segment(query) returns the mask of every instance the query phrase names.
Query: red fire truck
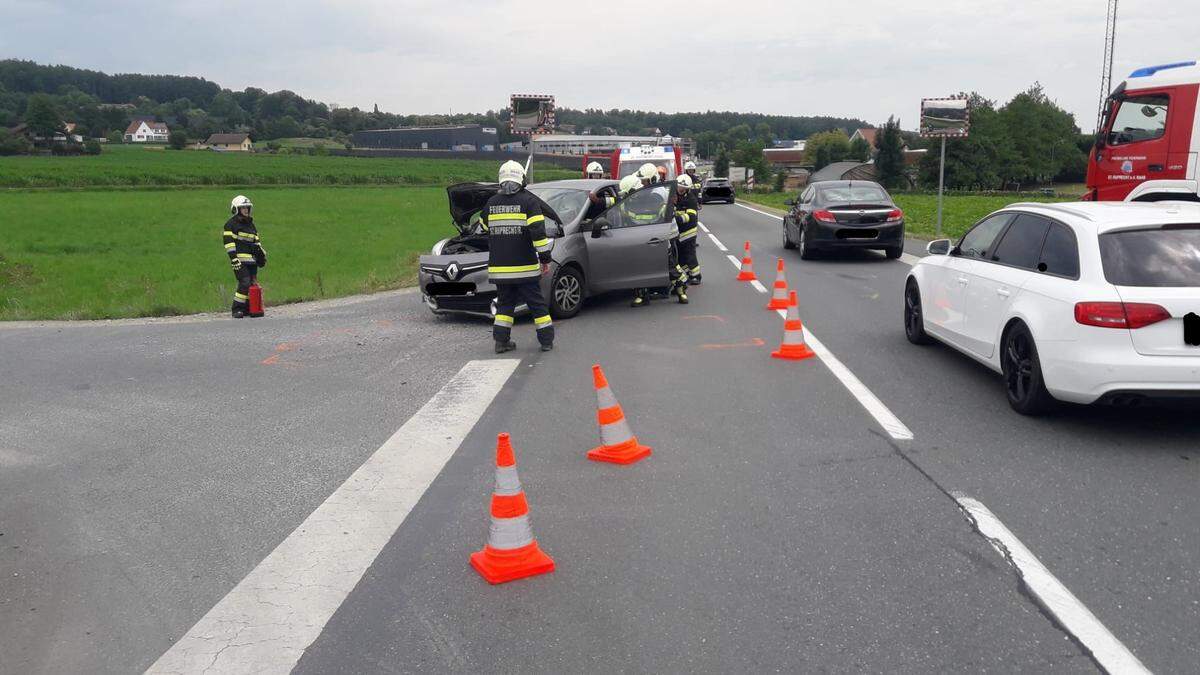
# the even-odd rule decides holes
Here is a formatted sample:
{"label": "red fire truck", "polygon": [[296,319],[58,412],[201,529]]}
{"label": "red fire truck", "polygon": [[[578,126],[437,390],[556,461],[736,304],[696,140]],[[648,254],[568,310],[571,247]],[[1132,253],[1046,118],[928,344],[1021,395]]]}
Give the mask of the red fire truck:
{"label": "red fire truck", "polygon": [[1100,201],[1152,201],[1175,200],[1200,201],[1200,178],[1197,165],[1200,152],[1200,118],[1197,107],[1197,96],[1200,89],[1200,68],[1195,60],[1136,69],[1119,84],[1107,100],[1097,138],[1089,160],[1085,199]]}
{"label": "red fire truck", "polygon": [[677,145],[641,145],[637,146],[619,148],[611,153],[584,155],[582,165],[585,171],[588,163],[598,159],[606,160],[611,178],[618,180],[635,172],[645,163],[667,167],[667,179],[672,180],[683,173],[681,148]]}

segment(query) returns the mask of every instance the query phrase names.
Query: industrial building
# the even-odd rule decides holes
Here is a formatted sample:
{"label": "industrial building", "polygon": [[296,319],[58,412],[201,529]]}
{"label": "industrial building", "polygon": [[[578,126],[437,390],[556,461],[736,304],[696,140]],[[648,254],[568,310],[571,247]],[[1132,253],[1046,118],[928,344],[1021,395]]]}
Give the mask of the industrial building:
{"label": "industrial building", "polygon": [[619,148],[646,145],[680,145],[684,154],[689,156],[694,154],[694,144],[688,139],[677,138],[670,136],[632,136],[598,135],[547,134],[534,136],[533,141],[537,152],[550,154],[569,155],[578,155],[611,152]]}
{"label": "industrial building", "polygon": [[442,125],[438,126],[408,127],[354,132],[351,143],[357,148],[427,150],[466,151],[496,151],[498,143],[497,128],[478,125]]}

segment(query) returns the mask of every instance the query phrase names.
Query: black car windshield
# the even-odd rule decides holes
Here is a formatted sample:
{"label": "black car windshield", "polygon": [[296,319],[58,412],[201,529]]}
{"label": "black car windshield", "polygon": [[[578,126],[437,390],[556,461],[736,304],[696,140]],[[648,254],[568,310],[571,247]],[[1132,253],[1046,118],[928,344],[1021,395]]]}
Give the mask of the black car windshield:
{"label": "black car windshield", "polygon": [[577,189],[529,186],[529,190],[553,208],[562,219],[562,225],[567,225],[575,221],[578,216],[584,209],[588,201],[587,192]]}
{"label": "black car windshield", "polygon": [[1200,225],[1190,225],[1185,227],[1130,230],[1102,234],[1099,238],[1103,272],[1109,283],[1120,286],[1166,287],[1200,287]]}
{"label": "black car windshield", "polygon": [[819,193],[820,200],[826,203],[862,203],[866,202],[875,203],[890,203],[888,196],[881,188],[867,185],[861,186],[843,186],[822,188]]}

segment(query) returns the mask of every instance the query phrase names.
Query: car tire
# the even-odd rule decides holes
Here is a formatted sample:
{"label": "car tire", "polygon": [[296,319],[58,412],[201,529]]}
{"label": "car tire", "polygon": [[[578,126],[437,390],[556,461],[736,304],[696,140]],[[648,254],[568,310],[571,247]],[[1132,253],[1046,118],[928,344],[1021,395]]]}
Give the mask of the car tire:
{"label": "car tire", "polygon": [[792,250],[796,248],[796,246],[791,240],[789,236],[788,231],[787,221],[785,220],[783,224],[782,231],[783,248],[788,250]]}
{"label": "car tire", "polygon": [[896,247],[885,249],[885,254],[888,259],[899,259],[902,255],[904,251],[903,246]]}
{"label": "car tire", "polygon": [[797,244],[799,251],[800,258],[803,260],[811,260],[815,258],[817,253],[812,246],[808,244],[807,239],[803,225],[798,226],[799,240]]}
{"label": "car tire", "polygon": [[1017,322],[1005,332],[1001,344],[1001,352],[1000,356],[1007,398],[1011,407],[1020,414],[1034,416],[1050,412],[1055,406],[1056,402],[1046,389],[1035,342],[1029,328],[1023,323]]}
{"label": "car tire", "polygon": [[550,313],[553,319],[568,319],[574,317],[581,311],[584,295],[584,289],[582,276],[576,268],[571,266],[560,266],[551,284]]}
{"label": "car tire", "polygon": [[909,342],[915,345],[930,345],[934,340],[924,331],[924,318],[919,286],[915,280],[910,279],[906,285],[904,300],[904,317],[905,335]]}

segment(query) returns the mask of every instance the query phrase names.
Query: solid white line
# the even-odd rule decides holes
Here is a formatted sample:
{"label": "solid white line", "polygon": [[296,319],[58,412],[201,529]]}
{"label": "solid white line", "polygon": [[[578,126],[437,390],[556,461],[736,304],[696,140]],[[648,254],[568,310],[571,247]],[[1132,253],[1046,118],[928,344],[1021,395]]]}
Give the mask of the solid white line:
{"label": "solid white line", "polygon": [[702,231],[706,232],[704,233],[709,233],[710,231],[703,223],[698,221],[698,224]]}
{"label": "solid white line", "polygon": [[[859,380],[809,329],[804,327],[805,341],[834,375],[892,438],[899,440],[913,440],[913,432]],[[786,319],[786,310],[775,310],[778,314]]]}
{"label": "solid white line", "polygon": [[779,216],[754,208],[745,205],[740,202],[735,202],[735,205],[739,206],[742,208],[753,211],[760,214],[773,218],[777,220],[783,220],[783,218]]}
{"label": "solid white line", "polygon": [[952,496],[973,521],[979,531],[1003,557],[1016,567],[1029,590],[1034,593],[1045,608],[1088,650],[1103,669],[1109,673],[1150,673],[1145,665],[1099,621],[1082,602],[1071,593],[987,507],[974,498],[955,492]]}
{"label": "solid white line", "polygon": [[731,254],[727,254],[727,259],[735,266],[733,267],[737,268],[740,272],[741,264],[740,260]]}
{"label": "solid white line", "polygon": [[761,293],[767,293],[767,289],[756,279],[750,281],[751,285],[757,290]]}
{"label": "solid white line", "polygon": [[917,264],[915,263],[921,259],[919,257],[906,253],[902,253],[899,259],[902,262],[907,264],[911,266]]}
{"label": "solid white line", "polygon": [[714,243],[719,250],[723,252],[729,251],[717,237],[710,233],[709,232],[708,236]]}
{"label": "solid white line", "polygon": [[148,673],[252,672],[289,673],[390,539],[516,369],[519,359],[470,361],[256,567],[148,669]]}

